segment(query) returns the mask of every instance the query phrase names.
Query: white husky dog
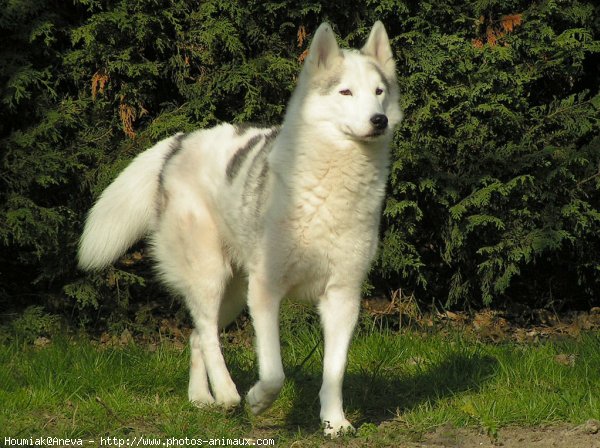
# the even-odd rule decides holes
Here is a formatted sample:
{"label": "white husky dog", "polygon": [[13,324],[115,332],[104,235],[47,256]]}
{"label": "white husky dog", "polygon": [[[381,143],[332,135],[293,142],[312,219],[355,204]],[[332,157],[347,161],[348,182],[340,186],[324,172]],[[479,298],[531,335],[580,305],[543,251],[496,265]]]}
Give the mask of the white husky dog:
{"label": "white husky dog", "polygon": [[223,124],[210,129],[169,137],[139,155],[103,193],[89,213],[79,248],[79,266],[92,271],[111,264],[139,239],[148,234],[159,274],[164,282],[184,297],[196,327],[191,336],[191,361],[188,399],[199,405],[215,403],[227,407],[239,404],[240,396],[225,364],[219,342],[219,329],[234,320],[247,303],[255,331],[260,380],[248,391],[247,400],[254,414],[262,412],[274,402],[285,379],[280,352],[279,323],[280,302],[285,295],[316,301],[324,329],[324,365],[320,415],[326,434],[334,436],[353,429],[344,414],[342,400],[342,383],[350,340],[358,317],[361,286],[377,247],[379,219],[389,166],[389,145],[395,126],[401,119],[394,60],[384,25],[376,22],[364,47],[359,50],[340,50],[329,24],[323,23],[316,31],[296,89],[289,102],[283,126],[267,128]]}

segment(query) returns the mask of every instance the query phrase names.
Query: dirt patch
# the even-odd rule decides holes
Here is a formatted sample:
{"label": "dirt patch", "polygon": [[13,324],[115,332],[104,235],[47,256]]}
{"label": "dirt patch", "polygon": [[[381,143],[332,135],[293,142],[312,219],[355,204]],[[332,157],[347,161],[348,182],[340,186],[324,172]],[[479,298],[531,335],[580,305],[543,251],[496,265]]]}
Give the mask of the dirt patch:
{"label": "dirt patch", "polygon": [[501,310],[485,309],[471,312],[430,310],[422,312],[413,296],[406,296],[400,293],[395,293],[388,297],[373,297],[363,300],[364,311],[378,324],[390,326],[397,329],[408,328],[417,331],[434,331],[439,334],[448,331],[460,331],[481,340],[496,342],[513,341],[519,343],[534,343],[549,339],[576,338],[585,332],[600,330],[600,307],[594,307],[586,311],[569,311],[558,313],[544,309],[535,309],[515,305],[509,309]]}
{"label": "dirt patch", "polygon": [[466,428],[456,428],[447,425],[440,427],[435,431],[424,435],[419,442],[412,442],[406,445],[407,448],[421,447],[426,448],[449,448],[470,447],[493,448],[500,446],[506,448],[600,448],[600,422],[596,420],[591,420],[579,426],[556,425],[530,428],[513,426],[504,428],[498,431],[496,437],[491,437],[484,432]]}

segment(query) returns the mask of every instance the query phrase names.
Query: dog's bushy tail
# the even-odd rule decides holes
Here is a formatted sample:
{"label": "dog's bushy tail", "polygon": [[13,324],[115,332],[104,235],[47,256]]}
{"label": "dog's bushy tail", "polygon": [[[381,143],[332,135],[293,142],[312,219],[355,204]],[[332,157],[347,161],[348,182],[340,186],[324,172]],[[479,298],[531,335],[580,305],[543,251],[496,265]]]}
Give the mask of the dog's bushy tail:
{"label": "dog's bushy tail", "polygon": [[86,270],[98,270],[108,266],[125,253],[127,249],[147,234],[154,227],[156,219],[156,199],[158,191],[160,174],[166,158],[172,148],[173,140],[177,137],[172,137],[161,142],[137,156],[125,170],[106,188],[90,211],[79,243],[78,262],[80,268]]}

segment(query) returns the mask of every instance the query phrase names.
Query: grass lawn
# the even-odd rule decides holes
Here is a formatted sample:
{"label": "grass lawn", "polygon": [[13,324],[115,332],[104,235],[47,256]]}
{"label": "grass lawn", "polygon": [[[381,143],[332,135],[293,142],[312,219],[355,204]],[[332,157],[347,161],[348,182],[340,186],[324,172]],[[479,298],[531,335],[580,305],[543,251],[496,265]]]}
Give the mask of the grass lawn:
{"label": "grass lawn", "polygon": [[[282,349],[287,380],[281,395],[272,408],[261,416],[252,416],[245,407],[226,412],[218,408],[198,409],[186,402],[189,352],[166,340],[151,349],[146,344],[132,343],[122,347],[103,346],[82,336],[51,335],[49,344],[41,348],[13,337],[0,345],[0,445],[6,437],[21,438],[54,436],[98,441],[100,437],[132,438],[138,436],[162,438],[273,438],[278,446],[321,446],[323,442],[318,417],[322,347],[316,314],[302,305],[285,305],[282,319]],[[357,429],[357,435],[335,442],[348,445],[391,446],[417,440],[425,433],[448,423],[456,427],[478,427],[494,438],[507,425],[535,425],[559,422],[578,424],[590,419],[600,419],[600,335],[591,331],[576,338],[527,344],[484,342],[458,331],[443,332],[406,330],[398,332],[375,330],[366,317],[354,337],[344,387],[346,413]],[[222,338],[227,361],[240,393],[245,394],[257,376],[250,328]]]}

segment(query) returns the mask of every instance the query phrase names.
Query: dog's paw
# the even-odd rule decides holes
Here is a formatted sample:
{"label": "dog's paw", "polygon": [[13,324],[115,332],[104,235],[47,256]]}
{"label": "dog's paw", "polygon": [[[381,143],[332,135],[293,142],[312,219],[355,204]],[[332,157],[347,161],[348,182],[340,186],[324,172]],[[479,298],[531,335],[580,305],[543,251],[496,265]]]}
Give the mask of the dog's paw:
{"label": "dog's paw", "polygon": [[208,406],[215,404],[215,400],[212,395],[208,392],[204,392],[189,390],[188,395],[189,401],[195,406],[200,408]]}
{"label": "dog's paw", "polygon": [[325,420],[323,421],[324,429],[324,435],[328,437],[335,438],[345,435],[355,433],[355,429],[348,420],[344,419],[339,421],[333,421]]}
{"label": "dog's paw", "polygon": [[226,409],[232,408],[237,406],[241,403],[241,398],[237,391],[233,391],[232,393],[227,394],[223,394],[215,399],[215,404],[216,404]]}
{"label": "dog's paw", "polygon": [[277,387],[266,387],[259,381],[248,392],[246,400],[250,407],[253,414],[257,415],[263,412],[270,407],[277,397],[282,386],[277,385]]}

